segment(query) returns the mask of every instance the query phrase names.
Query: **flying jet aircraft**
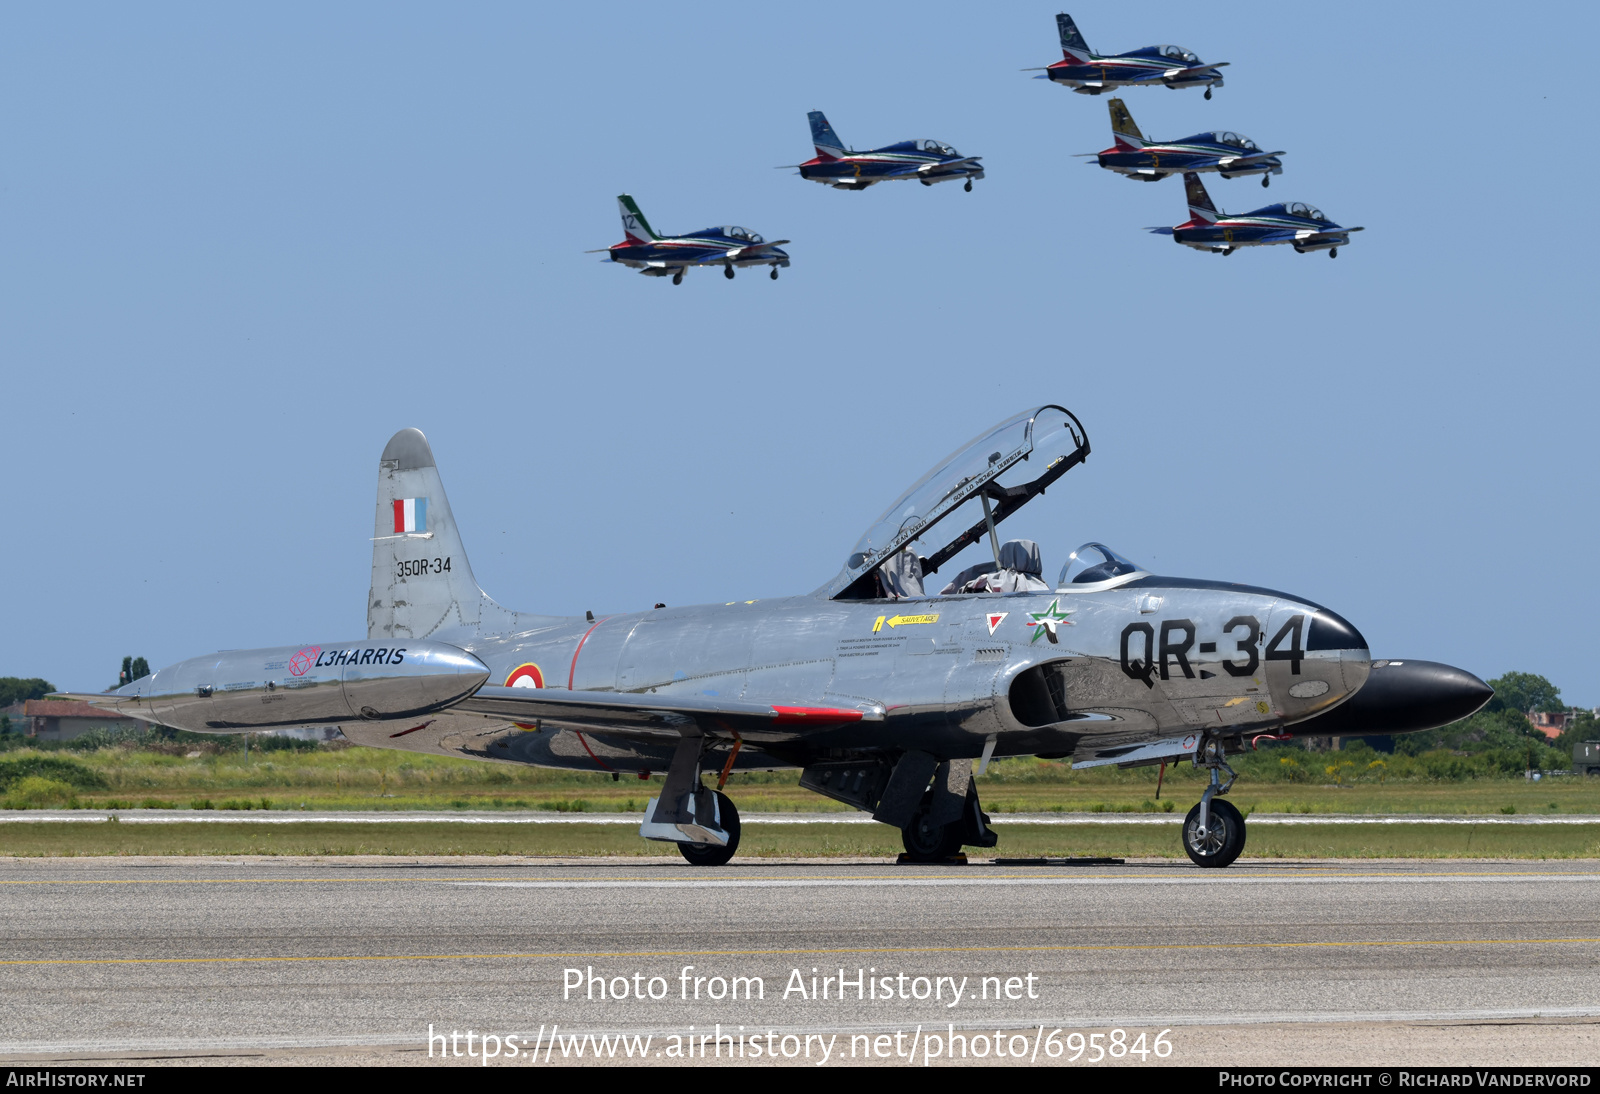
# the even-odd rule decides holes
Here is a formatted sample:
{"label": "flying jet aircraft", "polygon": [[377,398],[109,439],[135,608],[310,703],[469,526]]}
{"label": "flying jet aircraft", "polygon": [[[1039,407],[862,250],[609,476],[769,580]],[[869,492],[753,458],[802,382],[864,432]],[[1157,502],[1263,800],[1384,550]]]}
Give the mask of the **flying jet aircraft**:
{"label": "flying jet aircraft", "polygon": [[[1076,549],[1050,584],[1036,543],[998,538],[998,528],[1089,456],[1089,440],[1077,417],[1049,404],[1011,416],[955,450],[895,500],[848,551],[838,573],[807,595],[566,617],[510,611],[476,584],[428,441],[414,428],[394,434],[380,456],[366,638],[212,654],[173,664],[110,693],[73,696],[137,718],[202,733],[229,733],[308,724],[336,725],[359,745],[665,779],[644,813],[641,836],[676,843],[689,863],[718,866],[732,858],[741,837],[738,810],[723,789],[730,771],[799,767],[801,785],[899,828],[912,861],[943,861],[964,845],[996,845],[973,778],[995,756],[1069,757],[1075,767],[1189,762],[1210,772],[1210,784],[1183,823],[1181,845],[1200,866],[1227,866],[1244,846],[1243,816],[1223,798],[1235,779],[1226,759],[1259,743],[1304,735],[1401,733],[1440,726],[1477,710],[1492,692],[1472,674],[1431,661],[1373,660],[1363,636],[1340,615],[1304,597],[1241,584],[1159,576],[1097,542]],[[932,593],[928,578],[961,556],[988,548],[989,557]]]}
{"label": "flying jet aircraft", "polygon": [[893,180],[917,180],[929,186],[942,181],[965,180],[964,190],[971,192],[973,181],[985,177],[977,156],[964,157],[950,146],[935,140],[908,140],[868,151],[859,152],[846,149],[821,111],[810,111],[808,115],[816,153],[815,157],[797,166],[802,177],[840,189],[862,190],[878,182]]}
{"label": "flying jet aircraft", "polygon": [[1179,172],[1219,172],[1223,178],[1260,174],[1262,187],[1268,187],[1271,174],[1282,174],[1281,152],[1262,152],[1254,142],[1238,134],[1225,131],[1207,131],[1173,142],[1159,142],[1145,139],[1122,100],[1114,97],[1108,102],[1114,141],[1113,146],[1097,154],[1098,165],[1137,180],[1156,181]]}
{"label": "flying jet aircraft", "polygon": [[1228,62],[1205,64],[1191,51],[1175,45],[1150,46],[1115,55],[1101,56],[1090,49],[1069,14],[1057,14],[1058,31],[1064,59],[1042,69],[1024,69],[1044,72],[1038,79],[1050,79],[1079,93],[1097,95],[1109,89],[1136,86],[1165,86],[1170,88],[1205,87],[1205,99],[1212,98],[1212,88],[1223,86],[1223,77],[1216,70],[1227,66]]}
{"label": "flying jet aircraft", "polygon": [[1238,247],[1289,244],[1300,254],[1323,249],[1336,258],[1338,247],[1349,242],[1349,233],[1363,231],[1362,227],[1342,227],[1327,219],[1319,209],[1297,202],[1272,204],[1245,214],[1229,215],[1218,210],[1212,202],[1198,175],[1186,170],[1184,176],[1190,219],[1176,227],[1155,227],[1148,229],[1152,233],[1172,236],[1178,243],[1200,250],[1229,255]]}
{"label": "flying jet aircraft", "polygon": [[771,266],[770,278],[777,280],[779,268],[790,266],[788,255],[780,247],[790,240],[767,242],[760,235],[738,226],[711,227],[685,236],[662,236],[655,233],[632,198],[625,194],[618,197],[625,239],[610,247],[585,253],[608,253],[610,261],[633,267],[648,276],[671,276],[674,285],[681,284],[685,271],[692,266],[721,266],[726,278],[733,279],[736,267]]}

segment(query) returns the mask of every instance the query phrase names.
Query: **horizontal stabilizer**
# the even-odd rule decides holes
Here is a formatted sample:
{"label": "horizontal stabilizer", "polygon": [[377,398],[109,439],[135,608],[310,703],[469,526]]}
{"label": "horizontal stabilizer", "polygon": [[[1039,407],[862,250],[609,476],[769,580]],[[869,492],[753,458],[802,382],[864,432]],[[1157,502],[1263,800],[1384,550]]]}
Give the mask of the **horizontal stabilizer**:
{"label": "horizontal stabilizer", "polygon": [[1154,234],[1173,235],[1175,230],[1172,227],[1163,226],[1147,228],[1146,230]]}

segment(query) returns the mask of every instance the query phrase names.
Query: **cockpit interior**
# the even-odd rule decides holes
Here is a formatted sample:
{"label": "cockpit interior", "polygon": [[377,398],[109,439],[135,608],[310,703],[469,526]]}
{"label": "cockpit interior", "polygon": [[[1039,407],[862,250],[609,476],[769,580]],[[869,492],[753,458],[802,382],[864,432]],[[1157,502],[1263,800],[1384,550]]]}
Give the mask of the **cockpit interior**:
{"label": "cockpit interior", "polygon": [[[858,540],[839,575],[819,592],[837,600],[896,599],[986,594],[995,595],[1051,591],[1040,546],[1033,539],[1001,539],[998,526],[1087,456],[1090,445],[1079,421],[1063,407],[1046,406],[1018,414],[983,433],[939,463],[892,504]],[[1146,571],[1103,544],[1090,542],[1069,554],[1054,591],[1085,592],[1111,587]],[[971,564],[946,577],[942,568],[967,550]]]}

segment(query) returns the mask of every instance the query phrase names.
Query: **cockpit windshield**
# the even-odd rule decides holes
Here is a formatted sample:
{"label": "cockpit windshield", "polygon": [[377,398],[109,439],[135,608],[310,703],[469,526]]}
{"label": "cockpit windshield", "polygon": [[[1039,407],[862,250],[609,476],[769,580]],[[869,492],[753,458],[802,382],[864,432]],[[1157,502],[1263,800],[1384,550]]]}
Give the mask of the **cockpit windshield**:
{"label": "cockpit windshield", "polygon": [[[930,574],[959,551],[985,537],[990,523],[997,525],[1088,455],[1089,445],[1081,423],[1067,409],[1052,405],[1022,412],[989,429],[944,459],[900,496],[862,535],[847,557],[844,569],[824,590],[829,596],[862,597],[875,569],[914,541],[920,552],[933,547],[922,568]],[[953,513],[956,517],[937,538],[929,532]]]}
{"label": "cockpit windshield", "polygon": [[752,244],[758,244],[764,242],[763,237],[742,227],[736,226],[724,226],[721,231],[726,237],[745,241]]}
{"label": "cockpit windshield", "polygon": [[1314,207],[1301,203],[1296,202],[1288,204],[1287,211],[1290,215],[1298,216],[1320,221],[1325,219],[1321,211]]}
{"label": "cockpit windshield", "polygon": [[1197,55],[1186,49],[1173,45],[1164,45],[1159,48],[1162,56],[1191,65],[1198,63]]}
{"label": "cockpit windshield", "polygon": [[1214,135],[1218,143],[1253,151],[1259,151],[1258,146],[1248,138],[1232,132],[1218,132]]}
{"label": "cockpit windshield", "polygon": [[1059,591],[1087,585],[1093,585],[1128,575],[1145,572],[1142,567],[1102,544],[1091,542],[1080,547],[1070,555],[1060,574],[1057,585]]}
{"label": "cockpit windshield", "polygon": [[923,150],[945,156],[957,156],[959,155],[953,147],[935,140],[925,140],[921,142]]}

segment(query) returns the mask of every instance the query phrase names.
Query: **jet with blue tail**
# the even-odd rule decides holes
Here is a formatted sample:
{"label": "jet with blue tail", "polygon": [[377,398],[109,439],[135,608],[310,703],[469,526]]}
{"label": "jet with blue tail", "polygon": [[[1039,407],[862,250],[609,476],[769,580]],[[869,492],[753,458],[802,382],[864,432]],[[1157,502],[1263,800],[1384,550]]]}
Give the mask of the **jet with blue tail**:
{"label": "jet with blue tail", "polygon": [[1320,209],[1298,202],[1272,204],[1244,214],[1227,214],[1217,209],[1196,172],[1185,172],[1184,177],[1190,216],[1186,222],[1174,227],[1156,227],[1147,229],[1154,233],[1172,236],[1177,243],[1200,250],[1229,255],[1238,247],[1289,244],[1299,253],[1324,250],[1336,258],[1338,247],[1349,243],[1349,233],[1365,230],[1361,227],[1342,227],[1326,218]]}
{"label": "jet with blue tail", "polygon": [[625,194],[618,197],[625,238],[611,247],[585,253],[608,253],[609,261],[635,268],[647,276],[671,276],[674,285],[681,284],[686,270],[693,266],[721,266],[726,278],[733,279],[737,267],[770,266],[770,277],[776,281],[779,268],[790,266],[789,256],[780,248],[790,240],[765,241],[761,235],[744,228],[731,225],[707,228],[684,236],[662,236],[654,231],[632,198]]}
{"label": "jet with blue tail", "polygon": [[1113,97],[1108,103],[1114,142],[1112,146],[1097,154],[1097,165],[1133,179],[1155,181],[1182,172],[1215,172],[1226,178],[1260,174],[1262,187],[1268,186],[1271,174],[1282,174],[1281,151],[1263,152],[1254,142],[1239,134],[1226,131],[1207,131],[1172,142],[1151,141],[1143,136],[1122,99]]}
{"label": "jet with blue tail", "polygon": [[1102,56],[1090,49],[1070,15],[1061,12],[1056,18],[1064,59],[1041,70],[1044,74],[1037,78],[1050,80],[1081,94],[1097,95],[1114,88],[1136,86],[1164,86],[1172,89],[1204,87],[1206,100],[1212,98],[1212,88],[1223,86],[1223,77],[1217,70],[1229,62],[1203,63],[1191,50],[1175,45],[1154,45],[1114,55]]}
{"label": "jet with blue tail", "polygon": [[867,151],[854,151],[845,147],[822,112],[812,110],[808,115],[816,154],[814,158],[796,166],[803,178],[840,189],[862,190],[881,181],[916,180],[927,186],[946,181],[964,180],[964,189],[970,193],[973,181],[985,177],[979,156],[963,156],[949,145],[937,140],[908,140]]}

